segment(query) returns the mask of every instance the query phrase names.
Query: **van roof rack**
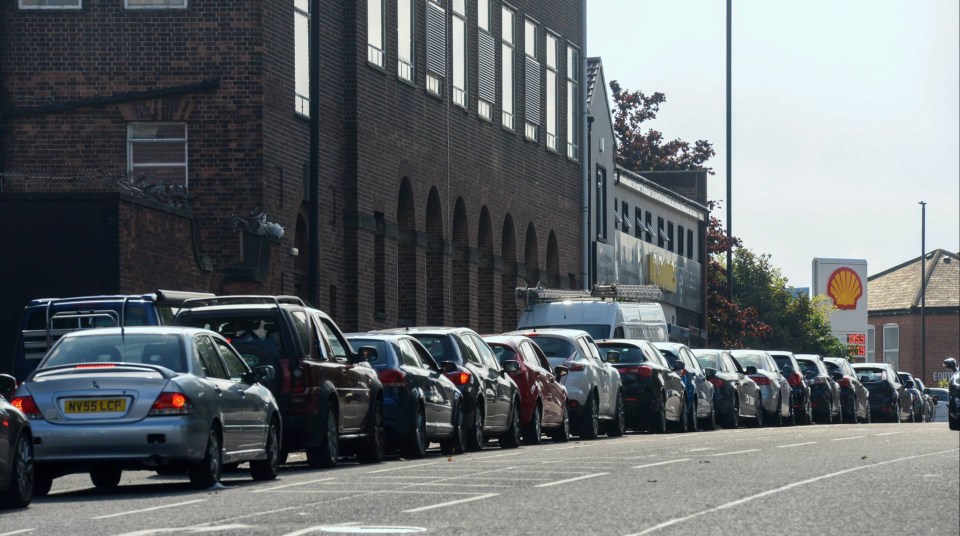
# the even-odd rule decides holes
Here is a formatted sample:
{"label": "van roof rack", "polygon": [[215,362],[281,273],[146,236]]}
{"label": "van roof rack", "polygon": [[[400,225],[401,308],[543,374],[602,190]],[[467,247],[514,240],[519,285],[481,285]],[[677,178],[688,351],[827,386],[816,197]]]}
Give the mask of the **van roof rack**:
{"label": "van roof rack", "polygon": [[594,286],[592,290],[581,290],[549,289],[541,286],[533,287],[516,287],[516,297],[525,299],[528,307],[537,303],[547,303],[561,301],[593,301],[608,300],[626,302],[648,302],[661,300],[663,296],[662,290],[657,285],[625,285],[609,284],[603,285],[599,284]]}
{"label": "van roof rack", "polygon": [[220,305],[232,305],[259,304],[274,305],[278,307],[282,304],[298,305],[306,307],[305,302],[297,296],[285,295],[270,296],[266,295],[227,295],[225,296],[216,296],[197,298],[185,300],[181,305],[181,309],[186,309],[197,307]]}

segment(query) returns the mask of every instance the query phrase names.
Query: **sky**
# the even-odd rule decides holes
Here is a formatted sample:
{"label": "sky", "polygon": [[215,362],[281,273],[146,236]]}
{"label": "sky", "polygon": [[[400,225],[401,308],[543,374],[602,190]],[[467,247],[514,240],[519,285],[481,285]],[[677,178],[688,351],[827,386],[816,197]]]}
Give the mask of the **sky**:
{"label": "sky", "polygon": [[[768,255],[793,287],[810,287],[813,257],[866,259],[870,276],[920,256],[922,249],[922,201],[926,202],[926,250],[960,251],[960,1],[950,0],[732,0],[732,119],[731,124],[732,234],[741,238],[745,248]],[[708,178],[708,198],[724,205],[714,215],[725,222],[728,145],[726,133],[726,2],[722,0],[587,0],[587,55],[602,58],[606,80],[617,80],[624,89],[666,94],[657,118],[643,125],[661,131],[665,139],[710,140],[717,155],[706,164],[716,172]]]}

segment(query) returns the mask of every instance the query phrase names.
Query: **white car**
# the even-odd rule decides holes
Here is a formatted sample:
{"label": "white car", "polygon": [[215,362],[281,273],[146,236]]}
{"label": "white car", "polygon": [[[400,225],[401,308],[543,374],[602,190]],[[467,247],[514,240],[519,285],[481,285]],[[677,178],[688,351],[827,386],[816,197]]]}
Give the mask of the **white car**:
{"label": "white car", "polygon": [[948,422],[948,390],[943,388],[928,388],[923,391],[931,397],[936,397],[937,401],[934,406],[934,414],[931,422]]}
{"label": "white car", "polygon": [[620,375],[616,368],[606,362],[595,342],[587,332],[580,330],[557,328],[544,328],[514,331],[504,335],[523,335],[532,339],[546,355],[552,367],[561,366],[567,367],[570,372],[561,379],[568,392],[567,404],[575,434],[586,439],[593,439],[602,433],[612,437],[624,435],[625,427],[625,415]]}

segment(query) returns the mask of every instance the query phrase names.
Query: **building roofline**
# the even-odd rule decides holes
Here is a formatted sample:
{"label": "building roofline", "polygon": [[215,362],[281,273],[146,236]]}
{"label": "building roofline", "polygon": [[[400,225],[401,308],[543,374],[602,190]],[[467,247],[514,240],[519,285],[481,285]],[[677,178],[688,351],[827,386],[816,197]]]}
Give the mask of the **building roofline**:
{"label": "building roofline", "polygon": [[[644,186],[655,190],[695,209],[702,211],[709,216],[710,209],[707,207],[655,182],[648,179],[639,174],[617,164],[615,168],[618,173],[623,173],[629,178],[640,183]],[[707,172],[704,170],[685,170],[684,173],[694,172],[698,171]],[[682,172],[678,170],[673,170],[676,172]]]}
{"label": "building roofline", "polygon": [[[914,258],[875,274],[868,277],[868,282],[888,274],[920,261],[920,255]],[[955,261],[960,261],[960,253],[956,254],[943,249],[935,249],[928,253],[930,259],[936,258],[938,259],[944,256],[949,257]]]}

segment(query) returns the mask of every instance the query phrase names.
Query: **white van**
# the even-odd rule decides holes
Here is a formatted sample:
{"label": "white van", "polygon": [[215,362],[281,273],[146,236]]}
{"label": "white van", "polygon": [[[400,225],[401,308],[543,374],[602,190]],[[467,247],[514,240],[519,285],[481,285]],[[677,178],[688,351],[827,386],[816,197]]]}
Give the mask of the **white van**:
{"label": "white van", "polygon": [[654,342],[668,342],[668,331],[664,311],[660,303],[639,302],[635,303],[594,300],[567,300],[547,303],[536,303],[523,312],[517,329],[540,328],[551,327],[585,330],[596,340],[613,338],[642,339]]}

